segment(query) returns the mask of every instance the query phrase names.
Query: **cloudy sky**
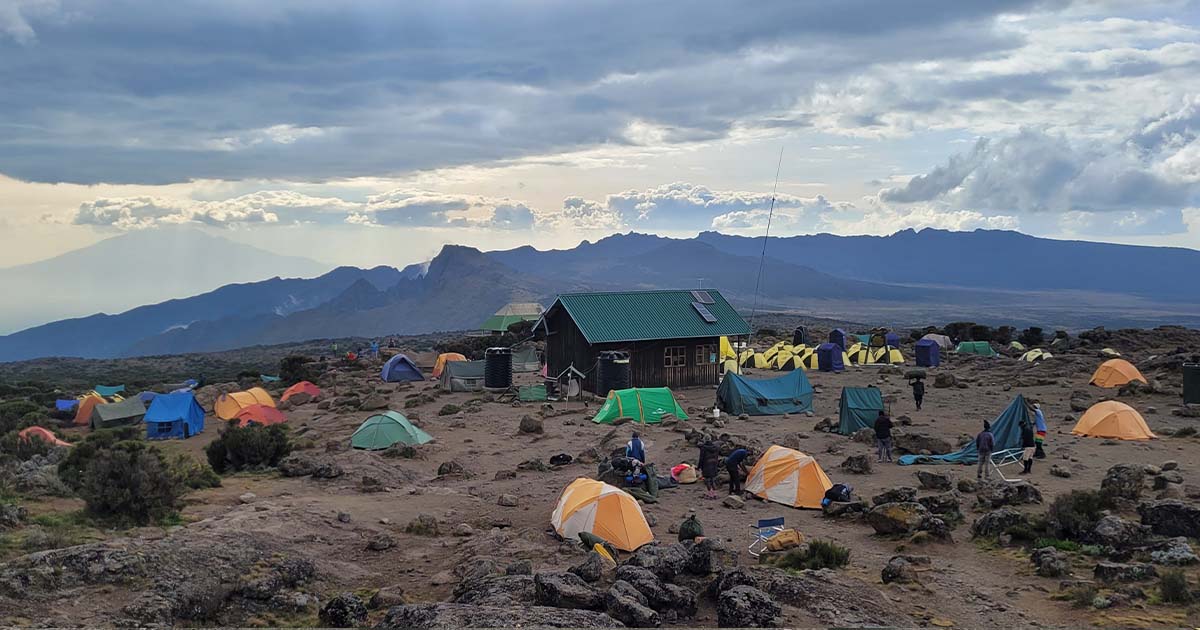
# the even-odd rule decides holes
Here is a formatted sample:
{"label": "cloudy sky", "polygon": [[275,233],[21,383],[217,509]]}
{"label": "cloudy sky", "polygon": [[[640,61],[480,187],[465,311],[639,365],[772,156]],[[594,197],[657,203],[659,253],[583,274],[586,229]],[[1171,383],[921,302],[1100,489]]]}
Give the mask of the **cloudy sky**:
{"label": "cloudy sky", "polygon": [[706,230],[761,235],[778,163],[781,175],[773,233],[885,234],[909,227],[1017,229],[1034,235],[1200,247],[1200,12],[1195,2],[1142,0],[1034,1],[977,0],[718,2],[329,2],[325,0],[196,1],[0,0],[0,267],[39,259],[126,231],[187,223],[269,249],[341,264],[400,264],[426,259],[446,242],[498,249],[526,243],[553,248],[628,229],[683,236]]}

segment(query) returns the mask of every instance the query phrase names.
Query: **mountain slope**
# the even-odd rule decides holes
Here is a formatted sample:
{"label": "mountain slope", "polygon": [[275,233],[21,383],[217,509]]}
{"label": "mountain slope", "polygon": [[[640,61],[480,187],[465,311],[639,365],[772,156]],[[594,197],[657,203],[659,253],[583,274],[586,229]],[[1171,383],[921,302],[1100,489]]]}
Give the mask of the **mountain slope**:
{"label": "mountain slope", "polygon": [[119,312],[142,305],[193,295],[232,283],[255,281],[276,276],[311,277],[329,271],[329,266],[303,257],[279,255],[191,228],[165,228],[126,233],[50,259],[0,270],[0,288],[5,294],[5,306],[0,311],[0,334],[50,321],[99,313]]}

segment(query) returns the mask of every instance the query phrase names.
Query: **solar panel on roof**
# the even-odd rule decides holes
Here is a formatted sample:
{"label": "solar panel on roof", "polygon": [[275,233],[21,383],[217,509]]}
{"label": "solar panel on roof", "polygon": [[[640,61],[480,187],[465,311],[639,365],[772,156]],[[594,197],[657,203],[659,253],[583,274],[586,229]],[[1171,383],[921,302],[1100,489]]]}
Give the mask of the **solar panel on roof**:
{"label": "solar panel on roof", "polygon": [[691,293],[694,298],[696,302],[707,305],[708,304],[714,304],[714,301],[710,294],[706,291],[695,290],[697,291],[691,291]]}
{"label": "solar panel on roof", "polygon": [[716,323],[717,319],[709,310],[705,305],[698,302],[692,302],[692,305],[705,322],[710,323]]}

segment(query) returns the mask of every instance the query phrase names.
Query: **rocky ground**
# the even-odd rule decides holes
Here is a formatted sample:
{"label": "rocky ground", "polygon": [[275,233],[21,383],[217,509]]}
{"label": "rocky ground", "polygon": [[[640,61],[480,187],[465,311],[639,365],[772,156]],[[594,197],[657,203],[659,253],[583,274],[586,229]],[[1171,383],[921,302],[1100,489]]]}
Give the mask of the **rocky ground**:
{"label": "rocky ground", "polygon": [[[440,393],[431,382],[400,386],[377,382],[377,369],[340,369],[321,376],[324,397],[286,411],[300,449],[276,471],[227,476],[222,487],[189,494],[182,526],[89,532],[94,542],[20,555],[0,564],[0,619],[18,625],[373,625],[384,628],[471,625],[613,626],[618,625],[869,625],[1004,628],[1018,626],[1178,626],[1200,622],[1200,609],[1160,602],[1155,572],[1192,560],[1200,506],[1200,439],[1170,435],[1197,423],[1196,412],[1181,405],[1177,346],[1200,348],[1196,331],[1115,334],[1104,340],[1143,368],[1152,386],[1118,392],[1088,386],[1089,375],[1102,360],[1094,343],[1041,363],[953,356],[932,373],[923,411],[914,409],[902,368],[853,368],[842,374],[808,373],[817,390],[814,415],[711,419],[714,389],[677,390],[676,396],[693,419],[670,426],[638,427],[659,470],[695,459],[699,433],[729,434],[731,442],[761,446],[780,443],[814,455],[833,480],[851,484],[862,503],[837,516],[758,501],[706,501],[698,484],[662,491],[657,502],[644,506],[658,545],[620,558],[623,566],[605,572],[577,545],[558,541],[547,525],[558,494],[572,479],[597,475],[596,458],[625,442],[632,428],[592,424],[597,403],[500,403],[490,396]],[[1025,484],[975,487],[973,467],[875,464],[871,444],[819,430],[836,417],[841,386],[880,386],[900,427],[897,443],[915,451],[952,449],[1001,412],[1017,393],[1041,403],[1049,422],[1048,459],[1039,461]],[[1034,550],[1004,533],[1066,492],[1105,485],[1127,499],[1095,533],[1114,544],[1103,557],[1072,551]],[[778,515],[812,539],[834,541],[852,550],[848,566],[838,570],[790,572],[757,563],[746,552],[752,522]],[[1113,396],[1139,409],[1161,439],[1141,444],[1072,437],[1069,429],[1088,404]],[[374,407],[401,410],[436,438],[429,446],[372,453],[348,449],[349,436]],[[27,513],[0,520],[11,532],[36,527],[33,520],[80,509],[75,499],[44,498],[20,501]],[[690,508],[696,510],[709,539],[701,545],[679,545],[673,532]],[[203,435],[165,447],[199,456],[218,431],[212,418]],[[1078,607],[1062,596],[1082,584],[1095,585],[1097,601]],[[575,458],[568,466],[550,467],[549,459],[563,452]],[[219,387],[202,393],[208,404]],[[1184,564],[1195,585],[1197,570]]]}

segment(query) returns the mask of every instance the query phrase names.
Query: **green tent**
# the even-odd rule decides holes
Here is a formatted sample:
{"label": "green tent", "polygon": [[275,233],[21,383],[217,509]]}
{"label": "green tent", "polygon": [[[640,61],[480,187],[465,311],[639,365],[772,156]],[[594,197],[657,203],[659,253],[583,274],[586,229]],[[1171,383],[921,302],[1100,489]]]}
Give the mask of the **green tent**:
{"label": "green tent", "polygon": [[873,387],[858,388],[854,387],[846,387],[842,390],[840,402],[840,422],[838,432],[843,435],[850,435],[864,428],[872,428],[880,412],[884,411],[884,405],[880,389]]}
{"label": "green tent", "polygon": [[954,352],[961,354],[971,354],[988,357],[997,355],[990,345],[987,341],[964,341],[959,343]]}
{"label": "green tent", "polygon": [[415,426],[403,415],[394,411],[388,411],[369,417],[353,434],[351,440],[352,447],[369,450],[380,450],[385,449],[397,443],[402,443],[408,445],[415,445],[427,443],[433,439],[430,435]]}
{"label": "green tent", "polygon": [[93,407],[89,420],[89,425],[93,430],[137,423],[141,422],[146,412],[146,407],[139,397],[132,397],[118,402],[103,404],[98,404]]}
{"label": "green tent", "polygon": [[595,423],[611,424],[619,417],[630,417],[636,422],[647,424],[661,423],[663,415],[670,414],[681,420],[686,420],[688,416],[675,400],[670,388],[633,388],[620,390],[611,390],[604,404],[593,419]]}

